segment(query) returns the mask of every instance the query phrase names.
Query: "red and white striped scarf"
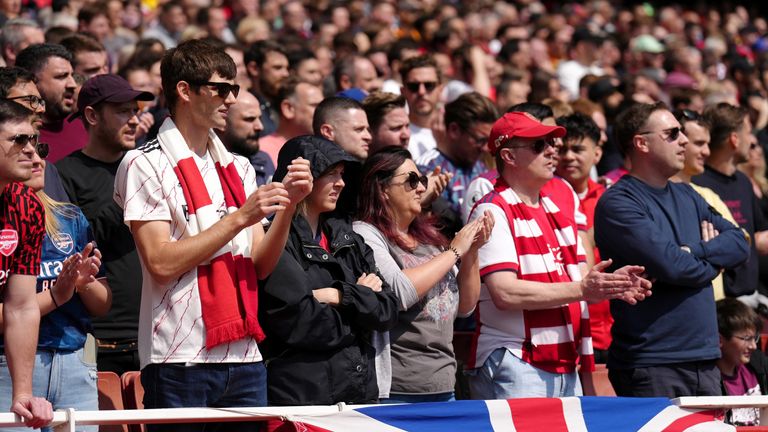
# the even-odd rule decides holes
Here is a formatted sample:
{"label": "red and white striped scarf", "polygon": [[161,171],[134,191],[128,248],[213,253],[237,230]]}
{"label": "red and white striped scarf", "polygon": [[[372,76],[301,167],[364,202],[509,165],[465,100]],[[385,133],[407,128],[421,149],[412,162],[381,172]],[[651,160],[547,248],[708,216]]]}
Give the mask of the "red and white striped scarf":
{"label": "red and white striped scarf", "polygon": [[[583,370],[590,371],[594,369],[594,361],[587,304],[583,301],[546,309],[523,311],[525,324],[525,341],[522,346],[523,360],[543,369],[559,373],[572,371],[579,357]],[[549,271],[533,273],[522,268],[518,272],[518,279],[549,283],[577,281],[582,279],[578,264],[586,259],[578,250],[578,236],[576,227],[545,194],[541,193],[539,202],[545,213],[550,227],[540,227],[526,206],[509,186],[500,177],[495,186],[492,202],[503,209],[511,226],[517,221],[527,224],[531,233],[540,233],[537,235],[518,239],[515,243],[518,256],[541,256],[542,261],[547,262],[546,254],[551,254],[550,247],[541,233],[546,229],[553,230],[557,239],[562,262],[566,271],[560,271],[547,265]],[[532,343],[532,333],[554,328],[567,329],[570,333],[564,340],[560,339],[551,343]],[[511,200],[502,197],[502,193],[509,195]]]}
{"label": "red and white striped scarf", "polygon": [[[210,349],[218,345],[251,336],[260,342],[265,336],[257,320],[258,300],[257,278],[251,256],[251,241],[250,230],[242,230],[205,262],[200,263],[195,269],[203,320],[206,330],[206,348]],[[196,235],[217,223],[220,218],[189,147],[172,120],[168,117],[161,127],[158,136],[160,148],[169,160],[180,183],[187,206],[189,216],[186,229],[190,236]],[[228,152],[213,130],[209,130],[208,152],[214,163],[221,184],[227,213],[231,214],[243,204],[246,198],[242,180],[237,170],[232,154]]]}

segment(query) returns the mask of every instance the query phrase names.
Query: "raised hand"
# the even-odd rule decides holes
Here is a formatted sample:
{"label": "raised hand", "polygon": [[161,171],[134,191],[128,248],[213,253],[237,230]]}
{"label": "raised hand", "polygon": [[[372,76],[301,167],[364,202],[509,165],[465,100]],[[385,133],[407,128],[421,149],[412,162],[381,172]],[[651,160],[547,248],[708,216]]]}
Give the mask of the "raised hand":
{"label": "raised hand", "polygon": [[440,166],[434,168],[432,172],[428,176],[429,181],[426,192],[422,195],[421,202],[422,207],[425,207],[432,203],[436,198],[440,196],[453,176],[453,173],[443,173]]}
{"label": "raised hand", "polygon": [[604,270],[608,268],[613,261],[609,259],[596,264],[581,281],[582,294],[584,299],[589,302],[597,302],[610,299],[623,299],[627,297],[627,292],[632,292],[638,283],[636,279],[637,275],[631,275],[624,272],[605,273]]}
{"label": "raised hand", "polygon": [[633,305],[651,295],[652,295],[652,282],[645,278],[645,269],[643,266],[629,265],[621,268],[615,271],[614,274],[621,274],[629,276],[632,283],[632,289],[625,292],[624,296],[620,297],[621,300]]}
{"label": "raised hand", "polygon": [[305,197],[311,193],[313,185],[313,179],[310,167],[310,161],[300,157],[293,160],[288,167],[288,171],[283,181],[284,186],[288,193],[291,204],[295,205],[302,201]]}
{"label": "raised hand", "polygon": [[51,295],[55,300],[56,305],[61,306],[70,300],[73,296],[77,287],[77,282],[80,277],[79,267],[84,263],[82,257],[78,252],[65,259],[62,265],[62,269],[57,278],[55,285],[50,287]]}
{"label": "raised hand", "polygon": [[376,274],[372,273],[368,274],[363,273],[357,280],[357,284],[365,286],[369,288],[375,292],[380,292],[382,289],[382,282],[380,278]]}
{"label": "raised hand", "polygon": [[457,251],[462,258],[472,247],[478,235],[484,227],[484,220],[485,216],[478,218],[464,226],[454,237],[449,246]]}
{"label": "raised hand", "polygon": [[244,219],[245,225],[249,226],[258,222],[266,216],[276,212],[284,210],[291,202],[288,192],[282,183],[278,182],[274,182],[258,188],[253,194],[248,197],[243,205],[238,211]]}
{"label": "raised hand", "polygon": [[486,210],[481,217],[477,218],[475,221],[480,223],[480,226],[477,232],[474,240],[471,246],[472,250],[477,250],[489,241],[493,228],[495,224],[495,220],[493,215],[490,211]]}

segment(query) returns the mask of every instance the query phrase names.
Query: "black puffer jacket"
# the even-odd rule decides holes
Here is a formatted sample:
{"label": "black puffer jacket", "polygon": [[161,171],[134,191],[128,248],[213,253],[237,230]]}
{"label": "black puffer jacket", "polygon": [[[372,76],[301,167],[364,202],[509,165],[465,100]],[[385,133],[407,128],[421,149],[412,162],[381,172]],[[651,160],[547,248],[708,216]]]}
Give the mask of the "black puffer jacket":
{"label": "black puffer jacket", "polygon": [[[395,295],[387,285],[378,293],[355,283],[361,274],[376,272],[372,252],[360,236],[354,233],[349,220],[329,219],[320,224],[333,253],[329,253],[315,242],[308,224],[302,216],[296,216],[293,221],[285,250],[272,274],[260,284],[259,320],[268,336],[261,347],[266,360],[269,405],[326,405],[340,402],[353,403],[369,403],[375,401],[378,395],[374,362],[374,349],[371,344],[371,330],[387,331],[397,323],[398,302]],[[341,304],[335,307],[314,300],[312,289],[333,287],[341,290]]]}

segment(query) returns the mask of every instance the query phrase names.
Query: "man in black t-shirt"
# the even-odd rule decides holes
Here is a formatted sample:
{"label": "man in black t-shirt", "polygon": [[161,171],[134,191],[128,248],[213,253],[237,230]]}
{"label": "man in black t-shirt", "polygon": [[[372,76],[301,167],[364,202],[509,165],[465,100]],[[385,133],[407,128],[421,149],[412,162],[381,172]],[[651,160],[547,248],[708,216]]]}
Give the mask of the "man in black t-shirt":
{"label": "man in black t-shirt", "polygon": [[72,153],[58,162],[57,167],[71,201],[80,207],[91,225],[95,239],[102,253],[106,276],[113,293],[112,308],[107,316],[93,321],[94,331],[98,346],[97,365],[99,370],[119,373],[139,369],[137,340],[142,279],[141,268],[133,238],[128,228],[123,222],[123,211],[113,200],[115,174],[126,151],[135,147],[135,135],[138,124],[136,100],[150,100],[154,97],[150,93],[136,91],[122,78],[115,75],[102,75],[91,78],[84,84],[78,98],[78,115],[82,116],[90,138],[83,149]]}
{"label": "man in black t-shirt", "polygon": [[752,307],[757,309],[760,304],[768,306],[768,297],[758,291],[758,254],[763,255],[768,254],[768,222],[759,207],[749,178],[736,168],[737,164],[746,161],[751,145],[756,145],[756,139],[752,132],[752,126],[746,109],[722,103],[705,110],[703,117],[709,123],[711,139],[710,144],[711,154],[707,159],[704,173],[691,179],[695,184],[709,188],[719,195],[731,212],[735,220],[752,238],[750,258],[746,263],[730,271],[724,272],[724,286],[726,295],[737,298]]}

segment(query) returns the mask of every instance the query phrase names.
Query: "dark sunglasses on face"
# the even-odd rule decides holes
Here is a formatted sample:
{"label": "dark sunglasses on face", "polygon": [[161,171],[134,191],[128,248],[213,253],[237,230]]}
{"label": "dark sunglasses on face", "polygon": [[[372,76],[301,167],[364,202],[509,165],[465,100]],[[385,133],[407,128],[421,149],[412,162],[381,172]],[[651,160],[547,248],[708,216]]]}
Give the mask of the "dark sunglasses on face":
{"label": "dark sunglasses on face", "polygon": [[423,85],[427,93],[431,92],[437,87],[438,83],[434,81],[421,82],[417,81],[409,82],[404,83],[405,88],[409,90],[409,91],[413,93],[417,93],[422,85]]}
{"label": "dark sunglasses on face", "polygon": [[686,121],[692,121],[696,122],[701,120],[701,115],[697,112],[692,110],[686,109],[676,110],[672,113],[678,121],[682,124]]}
{"label": "dark sunglasses on face", "polygon": [[554,138],[544,138],[537,140],[532,144],[511,146],[509,147],[514,148],[531,148],[534,153],[537,154],[541,153],[549,147],[555,147],[556,145]]}
{"label": "dark sunglasses on face", "polygon": [[680,135],[681,131],[681,127],[672,127],[674,128],[665,129],[658,131],[652,131],[638,132],[638,135],[643,135],[659,133],[667,133],[666,140],[670,142],[677,140]]}
{"label": "dark sunglasses on face", "polygon": [[38,155],[41,159],[45,159],[49,153],[49,145],[46,143],[41,143],[41,142],[36,144],[35,149]]}
{"label": "dark sunglasses on face", "polygon": [[13,101],[16,100],[21,100],[26,101],[31,109],[35,110],[40,107],[45,107],[45,101],[41,98],[35,95],[26,95],[22,96],[18,96],[5,99]]}
{"label": "dark sunglasses on face", "polygon": [[420,175],[417,173],[412,171],[408,173],[405,173],[393,176],[394,177],[402,176],[407,174],[407,179],[401,183],[392,183],[395,184],[403,184],[408,186],[409,190],[416,190],[420,182],[426,189],[428,186],[428,177],[425,175]]}
{"label": "dark sunglasses on face", "polygon": [[28,144],[32,144],[33,147],[37,147],[39,135],[37,134],[17,134],[8,139],[16,145],[20,147],[24,147]]}
{"label": "dark sunglasses on face", "polygon": [[201,82],[199,83],[194,83],[194,85],[201,86],[209,86],[214,88],[217,94],[217,96],[225,100],[231,92],[236,99],[240,90],[240,86],[236,84],[232,84],[224,82]]}

